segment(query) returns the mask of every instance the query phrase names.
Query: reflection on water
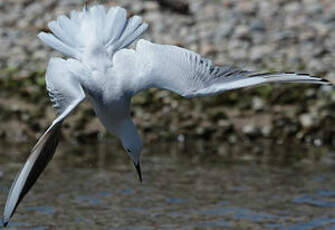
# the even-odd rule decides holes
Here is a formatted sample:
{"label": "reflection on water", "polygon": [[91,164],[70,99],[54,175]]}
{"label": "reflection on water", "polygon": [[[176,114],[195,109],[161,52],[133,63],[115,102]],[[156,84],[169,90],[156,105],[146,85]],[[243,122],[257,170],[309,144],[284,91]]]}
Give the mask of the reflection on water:
{"label": "reflection on water", "polygon": [[[264,143],[255,143],[251,146],[226,146],[195,141],[187,145],[176,143],[154,144],[144,151],[142,161],[144,180],[142,184],[138,182],[136,174],[126,153],[116,147],[118,143],[110,142],[86,146],[76,146],[61,144],[54,159],[38,182],[21,204],[9,225],[9,229],[29,229],[33,230],[56,229],[99,229],[122,230],[181,229],[185,230],[208,229],[253,229],[294,230],[335,229],[335,185],[334,156],[330,150],[303,147],[299,148],[291,146],[275,146]],[[1,145],[0,164],[0,203],[4,204],[10,184],[25,158],[21,153],[30,148],[26,146],[11,146]],[[214,148],[224,148],[225,154],[215,154]]]}

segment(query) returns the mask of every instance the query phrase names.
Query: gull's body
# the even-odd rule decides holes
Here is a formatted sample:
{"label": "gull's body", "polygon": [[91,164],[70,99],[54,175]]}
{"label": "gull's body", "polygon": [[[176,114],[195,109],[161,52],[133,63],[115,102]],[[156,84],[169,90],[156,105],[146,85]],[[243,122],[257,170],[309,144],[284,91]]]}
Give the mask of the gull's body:
{"label": "gull's body", "polygon": [[97,5],[79,12],[73,11],[70,17],[62,16],[48,24],[53,34],[41,32],[38,37],[48,45],[64,54],[69,59],[52,58],[48,65],[46,75],[46,85],[53,104],[57,109],[58,116],[36,144],[24,166],[17,176],[11,188],[4,211],[4,224],[6,225],[20,202],[36,181],[41,173],[45,168],[55,152],[61,127],[64,120],[87,96],[100,120],[107,130],[119,138],[124,148],[132,159],[141,179],[140,166],[140,153],[142,149],[141,139],[130,117],[130,105],[131,97],[143,90],[154,87],[170,90],[186,98],[192,97],[216,95],[230,90],[272,82],[305,83],[328,84],[326,80],[305,74],[285,73],[252,73],[238,68],[226,66],[220,67],[214,66],[210,60],[203,58],[197,53],[175,46],[155,44],[145,40],[139,40],[136,44],[136,50],[126,48],[144,33],[148,27],[138,15],[127,19],[127,13],[123,8],[113,7],[106,12],[103,6]]}
{"label": "gull's body", "polygon": [[[130,104],[131,96],[126,93],[126,85],[113,70],[104,75],[101,73],[97,73],[97,78],[83,84],[89,84],[89,86],[96,85],[95,88],[87,87],[87,94],[96,114],[106,129],[121,140],[124,148],[129,152],[129,150],[135,154],[141,151],[142,145],[140,137],[130,117]],[[139,156],[134,156],[130,154],[130,155],[135,165],[139,165]],[[105,84],[97,85],[105,81]],[[134,142],[136,146],[131,145]],[[130,137],[133,140],[129,140]]]}

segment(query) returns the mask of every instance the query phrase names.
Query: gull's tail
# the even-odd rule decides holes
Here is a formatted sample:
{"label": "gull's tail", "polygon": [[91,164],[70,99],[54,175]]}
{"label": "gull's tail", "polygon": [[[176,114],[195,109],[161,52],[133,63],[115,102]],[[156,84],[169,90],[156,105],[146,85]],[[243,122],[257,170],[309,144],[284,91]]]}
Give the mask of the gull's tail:
{"label": "gull's tail", "polygon": [[125,9],[118,7],[112,7],[106,12],[103,5],[95,5],[89,8],[85,7],[81,12],[76,11],[72,11],[70,17],[63,15],[58,17],[56,21],[51,21],[48,25],[52,33],[41,32],[38,36],[44,43],[65,55],[80,60],[87,58],[84,56],[91,56],[97,53],[104,53],[111,57],[114,52],[129,45],[146,31],[148,25],[142,21],[142,18],[138,16],[133,16],[127,19],[127,12]]}

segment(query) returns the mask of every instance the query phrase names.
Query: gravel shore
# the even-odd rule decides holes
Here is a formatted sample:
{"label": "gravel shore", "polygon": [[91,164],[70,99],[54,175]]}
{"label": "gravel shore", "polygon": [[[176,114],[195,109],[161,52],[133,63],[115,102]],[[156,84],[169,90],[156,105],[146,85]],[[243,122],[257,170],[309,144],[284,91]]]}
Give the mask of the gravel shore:
{"label": "gravel shore", "polygon": [[[144,1],[120,0],[118,1],[105,1],[110,3],[105,5],[120,5],[128,9],[130,14],[140,14],[150,25],[150,30],[145,37],[156,42],[179,45],[191,49],[211,58],[218,64],[236,64],[254,69],[267,69],[303,71],[324,76],[335,82],[334,68],[335,51],[335,3],[330,0],[306,0],[302,1],[276,0],[271,1],[217,0],[209,1],[195,0],[189,1],[190,14],[186,15],[161,9],[156,1]],[[38,32],[47,28],[47,23],[61,14],[67,14],[74,9],[79,10],[83,7],[82,0],[54,0],[42,1],[20,0],[9,0],[0,2],[0,68],[18,68],[23,76],[39,68],[44,68],[47,63],[48,57],[58,55],[44,46],[36,37]]]}
{"label": "gravel shore", "polygon": [[[145,37],[155,42],[183,46],[211,59],[218,65],[228,64],[241,66],[250,70],[305,72],[324,77],[335,84],[335,6],[335,2],[331,0],[273,0],[269,1],[257,0],[214,0],[210,1],[196,0],[189,0],[189,14],[184,14],[162,7],[155,1],[116,0],[106,1],[106,5],[119,5],[128,9],[130,14],[140,14],[151,27]],[[145,134],[148,141],[154,141],[160,138],[183,138],[187,136],[215,139],[224,138],[229,142],[240,138],[257,136],[284,140],[291,139],[318,144],[335,145],[333,138],[335,131],[335,90],[329,87],[273,85],[250,90],[245,90],[211,98],[195,99],[187,101],[165,91],[151,90],[134,98],[134,118],[140,129]],[[0,119],[8,122],[0,130],[0,134],[10,142],[37,137],[35,132],[41,132],[53,118],[52,110],[44,107],[50,103],[44,98],[47,91],[38,92],[44,87],[43,74],[50,56],[61,56],[45,46],[36,37],[39,31],[47,29],[47,23],[61,14],[69,14],[72,9],[80,10],[83,6],[82,0],[48,0],[42,1],[20,0],[0,1],[0,81],[5,84],[5,92],[0,93]],[[65,128],[70,132],[74,132],[77,138],[98,134],[100,127],[88,106],[84,105],[73,119],[78,122]],[[31,117],[36,117],[37,121],[26,124]],[[16,83],[25,79],[29,79],[28,83]],[[17,127],[13,130],[7,130],[11,125]],[[14,103],[8,103],[9,97]],[[46,113],[51,116],[44,119]],[[36,109],[41,113],[36,115]],[[80,131],[85,127],[87,131]]]}

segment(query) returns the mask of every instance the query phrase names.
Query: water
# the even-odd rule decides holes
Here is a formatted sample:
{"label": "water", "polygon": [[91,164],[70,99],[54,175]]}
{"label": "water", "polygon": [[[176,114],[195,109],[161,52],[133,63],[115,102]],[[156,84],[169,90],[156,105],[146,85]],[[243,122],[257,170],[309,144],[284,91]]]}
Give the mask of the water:
{"label": "water", "polygon": [[[334,153],[328,149],[309,147],[294,147],[287,145],[253,144],[249,146],[234,147],[196,141],[186,145],[175,143],[155,144],[147,146],[143,154],[142,163],[144,182],[139,183],[134,169],[126,154],[119,147],[118,143],[110,142],[85,146],[61,144],[56,156],[38,182],[20,205],[9,226],[12,229],[44,230],[49,229],[96,229],[125,230],[180,229],[184,230],[207,229],[251,229],[296,230],[335,229],[335,180]],[[0,205],[4,204],[10,184],[25,158],[21,153],[27,151],[28,146],[9,146],[2,144],[0,162]],[[225,148],[225,154],[213,155],[213,148]],[[254,151],[254,145],[261,146],[261,150]]]}

